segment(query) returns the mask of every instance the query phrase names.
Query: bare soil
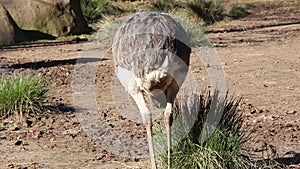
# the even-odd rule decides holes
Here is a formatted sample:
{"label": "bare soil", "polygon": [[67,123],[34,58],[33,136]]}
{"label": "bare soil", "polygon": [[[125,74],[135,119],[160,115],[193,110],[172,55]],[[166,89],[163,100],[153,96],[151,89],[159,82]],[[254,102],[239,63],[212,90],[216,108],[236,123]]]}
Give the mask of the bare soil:
{"label": "bare soil", "polygon": [[[300,167],[300,74],[300,4],[297,0],[289,3],[283,1],[276,3],[265,3],[259,2],[255,3],[250,15],[239,20],[225,21],[209,27],[207,37],[215,45],[226,75],[228,88],[231,95],[236,95],[244,97],[240,109],[243,114],[245,131],[250,135],[249,140],[244,144],[242,151],[254,159],[265,158],[274,158],[283,164],[288,163],[295,168]],[[46,102],[57,107],[59,111],[54,110],[37,115],[29,115],[23,119],[11,118],[1,120],[0,127],[0,168],[125,168],[145,168],[149,166],[148,159],[127,158],[115,155],[98,144],[86,133],[74,112],[72,82],[76,60],[91,42],[84,42],[77,39],[68,41],[53,41],[46,43],[38,43],[26,45],[6,46],[0,48],[0,60],[1,66],[0,73],[5,76],[22,73],[29,74],[40,74],[51,87]],[[96,89],[97,101],[101,102],[100,111],[112,128],[125,133],[131,132],[134,137],[145,137],[145,129],[142,125],[125,118],[118,114],[117,107],[113,103],[111,94],[111,86],[114,75],[114,69],[112,57],[109,53],[103,60],[95,60],[89,62],[100,62],[96,78]],[[196,56],[192,55],[191,69],[202,89],[209,88],[209,80],[203,65],[196,60]]]}

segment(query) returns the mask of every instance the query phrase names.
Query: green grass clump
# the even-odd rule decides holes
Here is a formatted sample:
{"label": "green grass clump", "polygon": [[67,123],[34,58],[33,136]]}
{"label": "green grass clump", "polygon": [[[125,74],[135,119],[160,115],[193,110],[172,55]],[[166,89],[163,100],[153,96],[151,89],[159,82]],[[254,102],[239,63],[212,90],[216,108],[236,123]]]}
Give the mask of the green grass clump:
{"label": "green grass clump", "polygon": [[234,18],[232,19],[237,19],[245,17],[249,15],[250,14],[247,9],[241,6],[234,5],[236,6],[232,6],[229,11],[229,17]]}
{"label": "green grass clump", "polygon": [[[246,164],[239,159],[239,151],[245,140],[245,137],[241,129],[243,120],[240,113],[238,113],[237,108],[241,99],[225,100],[223,113],[218,124],[209,124],[206,122],[211,105],[213,101],[213,97],[208,94],[206,95],[200,95],[199,102],[199,111],[193,118],[183,118],[181,127],[176,127],[173,129],[178,130],[189,131],[185,138],[181,139],[178,144],[173,146],[172,161],[172,168],[176,169],[187,168],[191,168],[195,169],[202,168],[244,168]],[[164,168],[167,168],[167,153],[162,153],[158,158]],[[196,118],[193,126],[189,129],[185,128],[186,124],[191,120],[186,121],[186,119],[191,119]],[[206,129],[216,126],[215,130],[206,139],[207,133],[203,126],[207,127]],[[175,108],[178,114],[183,113],[179,108]],[[173,135],[173,139],[177,140],[176,135]],[[218,103],[218,107],[222,105],[222,103]],[[156,146],[160,148],[164,146]],[[194,112],[190,113],[194,115]],[[182,134],[182,131],[178,132]]]}
{"label": "green grass clump", "polygon": [[[231,169],[254,168],[268,169],[269,168],[280,168],[284,167],[272,159],[264,160],[251,160],[249,156],[241,153],[241,148],[248,138],[242,128],[243,121],[242,116],[238,109],[241,99],[242,98],[231,98],[225,97],[224,101],[220,101],[216,93],[212,97],[209,93],[194,97],[195,101],[193,107],[189,110],[195,110],[195,106],[198,108],[198,112],[187,112],[187,106],[177,104],[173,110],[175,118],[172,127],[172,137],[173,143],[171,159],[172,157],[172,169],[192,168],[193,169]],[[168,168],[168,162],[166,148],[166,136],[163,132],[165,129],[163,120],[154,123],[154,129],[155,139],[154,141],[156,149],[157,158],[160,162],[163,168]],[[213,110],[218,110],[210,112],[210,111],[213,106]]]}
{"label": "green grass clump", "polygon": [[13,75],[7,79],[3,77],[0,77],[0,117],[7,117],[13,115],[18,115],[22,116],[23,113],[37,113],[42,111],[44,107],[44,102],[43,102],[46,97],[46,93],[48,90],[48,88],[44,86],[43,82],[39,76],[28,76],[26,77]]}
{"label": "green grass clump", "polygon": [[175,9],[176,8],[180,8],[181,6],[182,5],[178,2],[173,0],[158,0],[151,4],[151,8],[149,9],[156,11],[165,12],[169,12]]}
{"label": "green grass clump", "polygon": [[193,1],[189,2],[187,6],[196,14],[198,15],[198,17],[202,18],[205,23],[209,25],[215,23],[215,22],[223,20],[225,16],[224,7],[224,2],[221,0],[191,0]]}
{"label": "green grass clump", "polygon": [[112,1],[104,0],[81,0],[81,8],[84,16],[88,22],[89,23],[95,23],[99,21],[102,17],[102,15],[107,14],[117,14],[121,12],[121,9],[118,8],[114,6],[111,2]]}

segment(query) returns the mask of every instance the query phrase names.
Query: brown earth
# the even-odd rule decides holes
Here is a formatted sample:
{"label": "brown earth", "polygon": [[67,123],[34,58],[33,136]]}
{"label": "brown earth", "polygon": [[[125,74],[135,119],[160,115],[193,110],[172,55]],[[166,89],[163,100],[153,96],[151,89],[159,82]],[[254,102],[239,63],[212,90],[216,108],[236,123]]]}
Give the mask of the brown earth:
{"label": "brown earth", "polygon": [[[243,147],[243,152],[249,155],[254,159],[261,158],[277,158],[285,162],[292,162],[294,168],[300,167],[300,120],[299,116],[300,110],[300,72],[299,68],[300,60],[300,52],[299,48],[300,38],[300,14],[299,1],[291,5],[272,5],[267,11],[258,3],[254,13],[242,19],[222,22],[209,28],[207,36],[217,47],[216,49],[223,65],[230,94],[244,97],[240,107],[244,120],[244,128],[250,137]],[[41,115],[28,116],[21,122],[13,118],[2,120],[0,124],[0,168],[148,168],[148,159],[127,158],[112,154],[109,150],[102,147],[87,134],[74,111],[71,85],[74,75],[76,59],[91,51],[100,51],[99,45],[94,42],[82,42],[76,39],[72,41],[56,41],[26,45],[7,46],[0,49],[1,74],[6,76],[13,73],[40,74],[51,87],[48,95],[47,102],[58,107],[61,113],[54,111]],[[145,131],[143,125],[122,117],[117,110],[117,105],[113,104],[111,88],[114,72],[112,56],[108,53],[103,60],[93,59],[79,65],[83,65],[90,63],[99,63],[95,86],[100,115],[104,117],[105,122],[109,123],[110,127],[121,132],[130,134],[134,137],[145,138]],[[209,80],[203,65],[196,60],[196,56],[192,55],[191,69],[198,82],[201,89],[208,88]]]}

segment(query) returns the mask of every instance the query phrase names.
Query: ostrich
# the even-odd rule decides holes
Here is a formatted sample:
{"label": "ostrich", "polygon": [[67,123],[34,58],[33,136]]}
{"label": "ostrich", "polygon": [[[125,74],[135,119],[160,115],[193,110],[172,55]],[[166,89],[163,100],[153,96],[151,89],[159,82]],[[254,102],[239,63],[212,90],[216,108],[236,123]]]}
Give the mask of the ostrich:
{"label": "ostrich", "polygon": [[112,51],[114,59],[116,73],[119,80],[124,87],[134,100],[139,110],[147,132],[147,136],[152,169],[156,169],[155,155],[153,142],[152,125],[152,114],[146,103],[145,98],[155,94],[154,90],[159,90],[164,93],[167,101],[164,113],[164,119],[167,137],[168,155],[168,169],[171,165],[171,147],[172,143],[171,139],[172,111],[173,104],[180,87],[184,80],[188,70],[191,50],[189,46],[189,39],[182,26],[168,15],[164,13],[154,12],[140,12],[135,14],[123,24],[117,31],[113,40]]}

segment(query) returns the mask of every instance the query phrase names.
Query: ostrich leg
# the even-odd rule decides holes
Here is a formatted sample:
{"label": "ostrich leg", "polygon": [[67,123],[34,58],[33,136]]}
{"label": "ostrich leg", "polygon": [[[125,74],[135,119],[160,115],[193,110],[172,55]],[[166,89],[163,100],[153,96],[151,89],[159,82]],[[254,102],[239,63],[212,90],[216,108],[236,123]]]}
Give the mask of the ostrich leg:
{"label": "ostrich leg", "polygon": [[132,97],[136,103],[141,114],[143,121],[144,124],[146,128],[148,140],[149,150],[149,154],[150,156],[152,169],[156,169],[157,168],[156,165],[154,147],[153,141],[152,124],[152,115],[147,106],[146,105],[143,94],[140,92],[136,92],[132,91],[130,93]]}
{"label": "ostrich leg", "polygon": [[179,90],[179,88],[176,82],[173,79],[173,81],[169,87],[167,89],[166,93],[167,101],[167,105],[164,114],[165,121],[165,125],[167,136],[168,155],[168,169],[172,168],[171,167],[171,151],[172,145],[171,128],[173,120],[172,108],[174,103],[174,101]]}

